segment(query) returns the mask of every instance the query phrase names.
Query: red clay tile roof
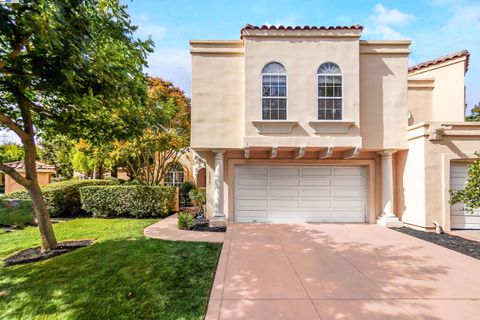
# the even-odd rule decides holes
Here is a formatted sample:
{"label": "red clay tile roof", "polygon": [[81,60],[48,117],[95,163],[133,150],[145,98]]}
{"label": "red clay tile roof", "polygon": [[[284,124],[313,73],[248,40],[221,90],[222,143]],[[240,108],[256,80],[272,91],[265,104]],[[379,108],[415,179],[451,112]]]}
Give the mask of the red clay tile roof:
{"label": "red clay tile roof", "polygon": [[303,30],[359,30],[363,30],[363,26],[357,24],[350,26],[307,26],[309,25],[301,26],[285,26],[281,25],[279,26],[271,25],[269,26],[265,25],[259,26],[255,26],[250,24],[246,24],[241,30],[241,38],[243,35],[244,30]]}
{"label": "red clay tile roof", "polygon": [[419,64],[413,66],[408,69],[408,72],[412,72],[426,67],[434,65],[451,60],[461,57],[466,57],[465,68],[465,72],[469,71],[468,70],[469,62],[469,58],[470,54],[467,50],[463,50],[463,51],[456,52],[451,54],[439,57],[435,59],[423,62]]}
{"label": "red clay tile roof", "polygon": [[[25,168],[25,164],[23,160],[19,161],[17,161],[9,163],[5,163],[5,165],[18,170],[24,170]],[[56,169],[55,166],[49,165],[39,161],[36,161],[36,169],[39,170],[49,170],[53,171]]]}

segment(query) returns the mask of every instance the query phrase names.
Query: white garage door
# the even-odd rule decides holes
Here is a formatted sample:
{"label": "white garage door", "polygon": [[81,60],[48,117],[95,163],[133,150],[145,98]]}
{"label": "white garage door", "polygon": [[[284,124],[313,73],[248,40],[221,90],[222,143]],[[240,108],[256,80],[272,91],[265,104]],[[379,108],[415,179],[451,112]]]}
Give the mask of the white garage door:
{"label": "white garage door", "polygon": [[298,166],[236,166],[235,171],[235,221],[240,222],[364,222],[366,209],[365,169],[360,167]]}
{"label": "white garage door", "polygon": [[[473,211],[473,214],[466,211],[465,212],[463,203],[458,203],[451,206],[451,229],[480,229],[480,208]],[[457,190],[463,188],[468,176],[468,164],[457,164],[451,164],[450,181],[450,189]]]}

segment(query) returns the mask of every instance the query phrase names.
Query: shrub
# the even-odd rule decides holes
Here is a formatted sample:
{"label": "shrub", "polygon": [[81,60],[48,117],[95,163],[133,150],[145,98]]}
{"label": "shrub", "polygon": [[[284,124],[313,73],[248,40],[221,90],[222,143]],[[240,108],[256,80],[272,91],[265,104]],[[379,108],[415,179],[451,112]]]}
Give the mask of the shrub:
{"label": "shrub", "polygon": [[188,212],[179,212],[178,217],[178,228],[182,230],[192,230],[195,224],[194,222],[194,218],[192,214]]}
{"label": "shrub", "polygon": [[32,204],[31,200],[15,200],[1,199],[0,197],[0,226],[14,226],[22,228],[26,225],[34,224],[34,216]]}
{"label": "shrub", "polygon": [[180,206],[187,206],[191,205],[191,200],[189,196],[190,189],[191,190],[195,188],[195,186],[192,182],[186,181],[187,182],[183,182],[179,187],[179,198]]}
{"label": "shrub", "polygon": [[197,211],[199,212],[202,211],[202,205],[206,203],[206,189],[204,188],[198,188],[190,190],[189,195],[190,198],[194,206],[197,207]]}
{"label": "shrub", "polygon": [[94,217],[106,217],[127,216],[139,218],[165,216],[173,209],[176,193],[176,188],[169,186],[92,186],[90,187],[84,187],[80,189],[82,208],[88,212],[93,214]]}
{"label": "shrub", "polygon": [[[118,181],[110,180],[87,180],[74,179],[51,184],[42,187],[42,191],[49,213],[51,217],[66,216],[77,216],[84,215],[87,213],[81,209],[81,205],[79,189],[84,186],[115,185],[119,183]],[[7,197],[13,199],[29,200],[30,196],[26,190],[22,190],[8,194]]]}

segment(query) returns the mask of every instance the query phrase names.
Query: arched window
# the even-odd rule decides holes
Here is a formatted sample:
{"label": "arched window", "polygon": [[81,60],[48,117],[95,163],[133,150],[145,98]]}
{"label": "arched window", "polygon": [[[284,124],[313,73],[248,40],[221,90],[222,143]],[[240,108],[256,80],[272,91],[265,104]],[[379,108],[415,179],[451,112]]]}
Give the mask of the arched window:
{"label": "arched window", "polygon": [[168,165],[168,168],[164,178],[164,185],[177,186],[177,187],[181,185],[184,181],[184,171],[182,165],[177,162],[175,162]]}
{"label": "arched window", "polygon": [[287,120],[287,82],[286,71],[283,65],[274,61],[265,66],[262,71],[262,120]]}
{"label": "arched window", "polygon": [[342,77],[340,67],[334,63],[328,62],[321,65],[317,70],[318,80],[318,120],[342,120]]}

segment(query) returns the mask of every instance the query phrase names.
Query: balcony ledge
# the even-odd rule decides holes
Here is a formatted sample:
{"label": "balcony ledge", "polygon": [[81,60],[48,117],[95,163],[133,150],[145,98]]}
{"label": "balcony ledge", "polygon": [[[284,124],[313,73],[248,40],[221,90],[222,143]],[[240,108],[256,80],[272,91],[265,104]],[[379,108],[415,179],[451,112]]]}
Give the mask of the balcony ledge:
{"label": "balcony ledge", "polygon": [[334,134],[338,134],[347,133],[349,128],[355,123],[355,121],[337,120],[316,120],[312,121],[309,121],[309,125],[313,128],[316,134],[325,134],[329,133]]}
{"label": "balcony ledge", "polygon": [[253,120],[252,123],[257,129],[259,134],[290,134],[295,126],[298,125],[298,121],[284,120]]}

